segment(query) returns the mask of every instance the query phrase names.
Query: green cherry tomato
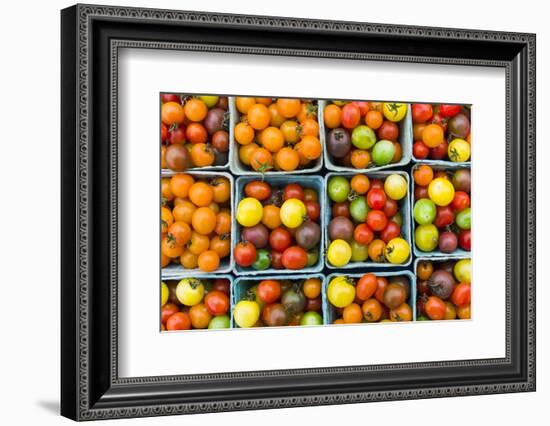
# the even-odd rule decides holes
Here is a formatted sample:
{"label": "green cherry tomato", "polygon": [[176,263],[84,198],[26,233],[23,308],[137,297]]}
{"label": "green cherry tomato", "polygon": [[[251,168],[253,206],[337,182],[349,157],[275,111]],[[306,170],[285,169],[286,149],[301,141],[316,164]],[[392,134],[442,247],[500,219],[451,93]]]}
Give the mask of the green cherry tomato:
{"label": "green cherry tomato", "polygon": [[217,103],[219,99],[219,97],[218,96],[214,96],[202,95],[204,96],[199,96],[199,99],[203,101],[209,109],[215,106]]}
{"label": "green cherry tomato", "polygon": [[349,194],[351,188],[349,181],[345,178],[341,176],[332,176],[328,183],[328,193],[331,200],[335,202],[342,202],[346,201]]}
{"label": "green cherry tomato", "polygon": [[453,271],[456,279],[460,282],[471,283],[471,259],[462,259],[457,262],[454,266]]}
{"label": "green cherry tomato", "polygon": [[218,316],[214,316],[210,322],[208,326],[208,329],[220,329],[229,328],[230,326],[230,319],[228,315],[222,315]]}
{"label": "green cherry tomato", "polygon": [[439,239],[439,233],[437,227],[432,224],[418,226],[415,230],[415,242],[417,247],[424,252],[428,252],[432,251],[437,247]]}
{"label": "green cherry tomato", "polygon": [[252,265],[253,269],[258,270],[264,270],[269,268],[271,264],[271,256],[269,251],[265,249],[259,249],[257,252],[257,256],[255,261]]}
{"label": "green cherry tomato", "polygon": [[364,262],[368,257],[368,245],[364,245],[357,242],[357,241],[353,240],[351,243],[351,248],[352,252],[351,261],[354,262]]}
{"label": "green cherry tomato", "polygon": [[469,230],[471,226],[471,208],[469,207],[461,211],[456,215],[456,222],[459,228],[466,230]]}
{"label": "green cherry tomato", "polygon": [[370,209],[369,209],[368,205],[364,196],[360,196],[353,200],[350,204],[350,213],[353,219],[358,222],[365,222],[366,220],[367,214]]}
{"label": "green cherry tomato", "polygon": [[306,266],[309,267],[313,266],[316,264],[317,264],[319,257],[319,251],[317,250],[312,250],[307,252],[307,262]]}
{"label": "green cherry tomato", "polygon": [[422,225],[426,225],[431,224],[434,220],[437,212],[435,203],[429,199],[421,199],[415,202],[413,212],[414,218],[418,224]]}
{"label": "green cherry tomato", "polygon": [[387,140],[379,140],[374,146],[372,153],[372,158],[376,165],[380,166],[389,164],[393,158],[395,153],[395,148],[392,142]]}
{"label": "green cherry tomato", "polygon": [[416,320],[419,321],[429,321],[429,318],[423,315],[419,315]]}
{"label": "green cherry tomato", "polygon": [[323,321],[322,320],[322,316],[317,312],[313,311],[312,311],[305,312],[300,321],[300,325],[303,326],[307,326],[322,325]]}
{"label": "green cherry tomato", "polygon": [[367,150],[371,148],[376,142],[376,135],[372,129],[365,125],[359,125],[353,129],[351,140],[353,145],[357,148]]}

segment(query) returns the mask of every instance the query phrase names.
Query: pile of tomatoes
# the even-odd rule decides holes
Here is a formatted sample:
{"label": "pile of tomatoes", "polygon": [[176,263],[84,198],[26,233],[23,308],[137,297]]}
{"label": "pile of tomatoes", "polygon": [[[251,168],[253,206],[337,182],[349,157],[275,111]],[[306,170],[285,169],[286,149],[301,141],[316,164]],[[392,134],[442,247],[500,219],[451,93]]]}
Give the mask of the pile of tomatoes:
{"label": "pile of tomatoes", "polygon": [[417,160],[427,159],[457,162],[464,162],[469,161],[471,156],[470,111],[466,106],[443,104],[439,105],[425,104],[412,104],[413,134],[414,139],[413,154]]}
{"label": "pile of tomatoes", "polygon": [[193,167],[199,167],[222,166],[228,163],[229,140],[228,125],[228,98],[216,96],[190,96],[171,94],[161,94],[161,155],[162,167],[181,172]]}
{"label": "pile of tomatoes", "polygon": [[236,325],[241,328],[258,327],[266,326],[270,327],[323,325],[322,304],[322,281],[316,277],[304,279],[294,280],[265,279],[256,284],[249,285],[242,281],[239,285],[248,285],[248,288],[233,308],[233,317]]}
{"label": "pile of tomatoes", "polygon": [[393,264],[402,264],[408,262],[410,255],[410,247],[408,243],[402,236],[403,218],[400,209],[400,203],[405,202],[408,191],[408,182],[401,174],[393,173],[382,179],[370,178],[364,174],[358,174],[351,177],[333,175],[328,180],[327,193],[329,198],[332,217],[328,227],[328,240],[327,259],[328,265],[335,267],[342,267],[351,262],[366,262],[368,258],[373,262],[389,262]]}
{"label": "pile of tomatoes", "polygon": [[398,163],[402,156],[402,147],[398,141],[399,135],[399,127],[397,123],[403,120],[407,113],[407,104],[402,103],[354,101],[333,101],[325,106],[323,113],[324,123],[327,131],[326,138],[327,149],[332,161],[341,166],[359,169],[365,169],[373,166],[382,166],[392,163]]}
{"label": "pile of tomatoes", "polygon": [[299,169],[310,168],[322,154],[322,147],[319,138],[319,125],[317,119],[317,102],[292,98],[269,98],[235,97],[235,104],[237,111],[241,114],[234,128],[234,136],[239,152],[239,158],[242,164],[258,172],[281,171],[293,171]]}
{"label": "pile of tomatoes", "polygon": [[202,272],[213,272],[219,268],[221,259],[227,258],[231,251],[231,185],[228,178],[220,174],[212,174],[213,177],[205,178],[201,175],[178,173],[171,177],[162,178],[161,183],[162,204],[161,209],[161,267],[165,267],[172,262],[180,264],[186,269],[194,269],[198,267]]}
{"label": "pile of tomatoes", "polygon": [[327,297],[336,317],[332,324],[345,324],[360,323],[413,321],[413,311],[407,301],[410,296],[410,281],[405,275],[385,276],[378,276],[373,273],[368,273],[361,276],[336,276],[331,279],[327,287]]}
{"label": "pile of tomatoes", "polygon": [[417,321],[437,320],[471,319],[471,259],[461,259],[459,260],[433,261],[423,260],[418,262],[416,273],[417,277]]}
{"label": "pile of tomatoes", "polygon": [[230,328],[230,281],[226,278],[207,279],[185,278],[179,281],[169,281],[161,283],[161,330],[166,330],[213,329]]}
{"label": "pile of tomatoes", "polygon": [[417,225],[415,231],[415,243],[417,248],[424,252],[431,252],[437,249],[443,253],[453,253],[458,247],[467,251],[471,251],[471,219],[470,196],[471,180],[470,169],[465,168],[454,170],[434,170],[430,165],[420,165],[413,169],[415,203],[413,210],[414,219]]}
{"label": "pile of tomatoes", "polygon": [[269,268],[298,270],[318,264],[322,230],[320,226],[320,207],[317,190],[298,183],[292,183],[279,187],[269,179],[264,180],[250,180],[244,187],[243,198],[239,201],[236,211],[236,220],[241,227],[239,236],[240,242],[234,247],[234,258],[237,265],[243,268],[251,267],[255,270],[261,271]]}

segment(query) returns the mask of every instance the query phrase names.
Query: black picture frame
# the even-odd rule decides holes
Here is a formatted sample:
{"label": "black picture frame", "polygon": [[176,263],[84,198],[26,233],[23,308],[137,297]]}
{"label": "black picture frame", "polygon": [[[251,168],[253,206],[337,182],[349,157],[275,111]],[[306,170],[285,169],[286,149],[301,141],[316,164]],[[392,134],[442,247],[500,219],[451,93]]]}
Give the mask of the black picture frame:
{"label": "black picture frame", "polygon": [[[330,21],[87,5],[76,5],[61,11],[62,85],[62,182],[61,381],[61,414],[74,420],[83,420],[286,407],[529,391],[535,391],[535,34]],[[117,372],[117,156],[116,135],[117,49],[122,47],[178,49],[273,55],[291,55],[359,60],[375,60],[498,67],[506,70],[506,313],[506,354],[505,358],[388,365],[159,377],[119,378]]]}

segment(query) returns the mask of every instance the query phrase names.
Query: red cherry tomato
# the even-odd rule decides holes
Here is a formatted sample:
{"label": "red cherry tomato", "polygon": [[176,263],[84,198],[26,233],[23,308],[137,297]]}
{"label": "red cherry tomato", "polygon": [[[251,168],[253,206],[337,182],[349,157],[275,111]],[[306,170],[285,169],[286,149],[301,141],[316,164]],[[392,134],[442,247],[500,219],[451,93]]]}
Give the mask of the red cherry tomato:
{"label": "red cherry tomato", "polygon": [[189,314],[182,312],[176,312],[167,319],[166,324],[166,330],[186,330],[191,329],[191,322]]}
{"label": "red cherry tomato", "polygon": [[438,112],[435,113],[431,121],[431,123],[440,125],[443,129],[445,133],[447,130],[448,123],[447,122],[448,120],[440,114],[439,110]]}
{"label": "red cherry tomato", "polygon": [[230,294],[230,282],[228,279],[224,278],[218,278],[214,280],[212,290],[219,291],[223,292],[224,293],[229,296]]}
{"label": "red cherry tomato", "polygon": [[401,228],[396,222],[389,220],[385,228],[380,232],[380,238],[386,243],[388,243],[391,239],[396,238],[401,234]]}
{"label": "red cherry tomato", "polygon": [[368,205],[371,209],[377,209],[379,210],[384,208],[387,198],[386,194],[385,194],[384,190],[376,188],[371,188],[367,194],[366,200]]}
{"label": "red cherry tomato", "polygon": [[275,269],[284,269],[284,267],[282,263],[282,257],[283,253],[272,249],[271,254],[271,267]]}
{"label": "red cherry tomato", "polygon": [[434,160],[441,160],[445,158],[446,158],[448,149],[448,142],[446,141],[441,142],[438,146],[434,148],[430,148],[430,150],[429,157]]}
{"label": "red cherry tomato", "polygon": [[180,144],[185,142],[186,140],[186,132],[185,128],[181,125],[171,131],[170,130],[168,137],[170,144]]}
{"label": "red cherry tomato", "polygon": [[187,127],[186,131],[186,135],[187,139],[193,144],[206,143],[208,136],[207,130],[202,124],[198,123],[190,123]]}
{"label": "red cherry tomato", "polygon": [[161,123],[161,141],[165,141],[167,139],[168,133],[168,129],[164,123]]}
{"label": "red cherry tomato", "polygon": [[290,233],[287,229],[279,227],[270,232],[269,239],[269,244],[271,248],[277,251],[282,252],[286,249],[291,246],[292,241],[292,237]]}
{"label": "red cherry tomato", "polygon": [[291,246],[284,251],[282,257],[282,262],[283,266],[287,269],[291,269],[296,270],[305,268],[307,264],[307,252],[302,248],[298,246]]}
{"label": "red cherry tomato", "polygon": [[369,244],[374,238],[374,234],[372,230],[369,228],[367,224],[363,223],[358,225],[357,226],[354,231],[354,239],[359,243],[365,245]]}
{"label": "red cherry tomato", "polygon": [[424,123],[429,120],[433,117],[433,109],[431,104],[412,104],[412,118],[415,123]]}
{"label": "red cherry tomato", "polygon": [[349,202],[345,201],[346,202],[338,202],[333,204],[332,209],[332,215],[333,217],[342,216],[349,218],[351,217],[350,209],[349,206]]}
{"label": "red cherry tomato", "polygon": [[469,283],[459,283],[454,289],[451,298],[452,303],[459,307],[467,306],[470,302],[471,298],[471,287]]}
{"label": "red cherry tomato", "polygon": [[379,302],[381,302],[382,306],[386,306],[384,304],[384,299],[383,297],[386,290],[389,284],[388,280],[385,277],[379,276],[376,277],[377,283],[377,287],[374,296]]}
{"label": "red cherry tomato", "polygon": [[453,117],[459,113],[461,111],[462,107],[459,105],[450,105],[444,104],[439,106],[439,113],[440,113],[442,117],[449,118]]}
{"label": "red cherry tomato", "polygon": [[376,291],[378,287],[378,283],[376,275],[372,273],[367,273],[362,276],[359,280],[356,285],[356,296],[361,302],[365,301],[369,299],[373,296]]}
{"label": "red cherry tomato", "polygon": [[205,296],[204,301],[206,307],[209,313],[213,315],[222,315],[228,312],[230,303],[229,298],[226,294],[220,291],[215,290],[211,291]]}
{"label": "red cherry tomato", "polygon": [[161,314],[161,321],[164,325],[165,324],[169,317],[173,315],[174,313],[179,312],[179,308],[176,304],[172,303],[167,303],[162,307]]}
{"label": "red cherry tomato", "polygon": [[425,198],[429,198],[428,189],[428,187],[426,186],[415,185],[414,192],[414,193],[416,200],[422,199]]}
{"label": "red cherry tomato", "polygon": [[370,189],[379,189],[384,190],[384,183],[379,179],[371,179],[370,182]]}
{"label": "red cherry tomato", "polygon": [[378,139],[383,139],[391,141],[397,141],[399,134],[399,128],[397,124],[386,119],[378,129],[377,132]]}
{"label": "red cherry tomato", "polygon": [[238,265],[243,267],[247,267],[252,265],[256,259],[256,249],[254,245],[250,242],[240,242],[235,246],[234,253],[235,261]]}
{"label": "red cherry tomato", "polygon": [[304,199],[304,191],[301,185],[300,185],[296,183],[293,183],[286,185],[283,192],[283,200],[285,201],[289,199],[295,198],[300,200],[303,201]]}
{"label": "red cherry tomato", "polygon": [[304,203],[306,207],[307,215],[310,220],[316,221],[319,219],[320,215],[320,206],[318,202],[314,201],[305,201]]}
{"label": "red cherry tomato", "polygon": [[263,201],[267,199],[271,196],[272,192],[271,186],[267,182],[256,180],[248,183],[244,186],[244,191],[247,197],[251,197]]}
{"label": "red cherry tomato", "polygon": [[341,122],[343,126],[349,129],[352,129],[359,125],[361,117],[360,109],[357,105],[353,104],[347,104],[342,107],[341,116]]}
{"label": "red cherry tomato", "polygon": [[453,200],[451,204],[452,208],[458,211],[460,211],[470,206],[470,198],[469,196],[466,192],[462,191],[456,191]]}
{"label": "red cherry tomato", "polygon": [[441,228],[451,225],[455,219],[455,214],[450,206],[437,206],[436,217],[433,223],[436,227]]}
{"label": "red cherry tomato", "polygon": [[278,300],[281,294],[281,287],[279,282],[275,280],[262,280],[259,285],[257,291],[258,298],[262,301],[269,304],[274,303]]}
{"label": "red cherry tomato", "polygon": [[458,246],[464,250],[469,251],[471,250],[471,231],[469,230],[462,230],[459,232],[458,239]]}
{"label": "red cherry tomato", "polygon": [[383,211],[379,210],[370,210],[367,215],[367,219],[366,222],[369,227],[374,231],[382,231],[386,226],[388,221],[386,216]]}
{"label": "red cherry tomato", "polygon": [[353,101],[352,104],[357,106],[359,108],[360,114],[361,116],[365,116],[369,110],[369,103],[364,101]]}
{"label": "red cherry tomato", "polygon": [[422,141],[416,141],[413,145],[413,154],[415,158],[419,159],[423,159],[427,158],[430,152],[430,148]]}
{"label": "red cherry tomato", "polygon": [[398,211],[398,205],[396,201],[390,198],[386,198],[386,201],[383,210],[386,216],[389,217],[393,217]]}

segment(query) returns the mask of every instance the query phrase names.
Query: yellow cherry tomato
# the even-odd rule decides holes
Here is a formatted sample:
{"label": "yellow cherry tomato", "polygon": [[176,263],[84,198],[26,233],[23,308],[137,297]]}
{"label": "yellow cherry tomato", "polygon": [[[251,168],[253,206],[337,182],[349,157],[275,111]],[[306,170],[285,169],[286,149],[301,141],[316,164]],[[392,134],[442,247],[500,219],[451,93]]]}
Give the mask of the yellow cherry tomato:
{"label": "yellow cherry tomato", "polygon": [[432,180],[428,187],[428,196],[436,205],[441,206],[446,206],[451,203],[455,195],[455,191],[453,186],[451,182],[447,179],[439,177]]}
{"label": "yellow cherry tomato", "polygon": [[348,264],[351,258],[352,254],[352,250],[350,245],[346,241],[341,239],[336,240],[332,241],[328,248],[327,253],[327,259],[332,265],[337,267],[342,266]]}
{"label": "yellow cherry tomato", "polygon": [[280,209],[280,217],[282,222],[286,227],[291,228],[297,228],[302,224],[307,213],[307,209],[302,201],[294,198],[290,198],[284,202]]}
{"label": "yellow cherry tomato", "polygon": [[405,116],[407,112],[407,104],[404,103],[386,102],[383,105],[383,113],[385,118],[393,122],[398,122],[402,120]]}
{"label": "yellow cherry tomato", "polygon": [[456,279],[460,282],[471,283],[471,259],[462,259],[455,263],[453,271]]}
{"label": "yellow cherry tomato", "polygon": [[392,174],[385,179],[384,186],[384,190],[388,196],[392,199],[396,201],[400,200],[406,196],[407,192],[407,183],[406,179],[402,176],[397,174]]}
{"label": "yellow cherry tomato", "polygon": [[386,259],[393,264],[402,264],[406,262],[410,255],[410,247],[406,240],[402,238],[398,237],[390,240],[386,245],[384,254]]}
{"label": "yellow cherry tomato", "polygon": [[247,197],[240,201],[237,208],[236,218],[239,223],[243,226],[249,227],[258,224],[262,220],[263,214],[263,207],[259,200],[251,197]]}
{"label": "yellow cherry tomato", "polygon": [[169,289],[166,283],[162,282],[161,285],[161,306],[163,306],[167,303],[169,296]]}
{"label": "yellow cherry tomato", "polygon": [[260,316],[260,307],[257,302],[253,301],[243,300],[238,302],[235,306],[234,310],[233,315],[235,322],[238,326],[242,328],[246,328],[253,327],[257,322]]}
{"label": "yellow cherry tomato", "polygon": [[184,305],[189,306],[193,306],[201,302],[203,298],[204,294],[204,286],[200,280],[193,278],[183,278],[178,284],[176,288],[176,296],[179,301]]}
{"label": "yellow cherry tomato", "polygon": [[469,160],[471,154],[470,145],[466,140],[457,138],[451,141],[448,147],[448,156],[451,161],[456,162],[465,162]]}
{"label": "yellow cherry tomato", "polygon": [[327,288],[327,296],[330,303],[334,306],[339,308],[343,308],[349,305],[354,301],[355,297],[355,288],[352,281],[346,276],[339,276],[332,279]]}

